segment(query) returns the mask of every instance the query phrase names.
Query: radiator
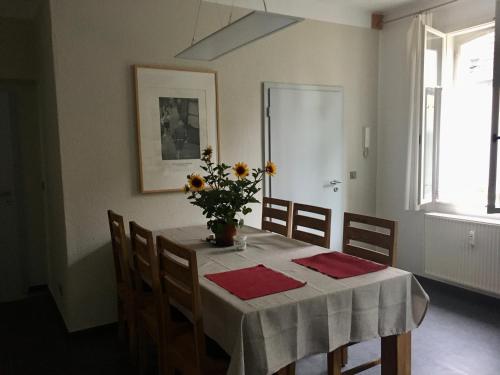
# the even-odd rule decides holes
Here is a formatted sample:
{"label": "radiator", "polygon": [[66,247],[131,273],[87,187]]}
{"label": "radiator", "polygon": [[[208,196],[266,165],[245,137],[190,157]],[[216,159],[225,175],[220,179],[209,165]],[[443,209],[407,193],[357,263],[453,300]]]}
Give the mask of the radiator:
{"label": "radiator", "polygon": [[425,214],[425,272],[429,275],[471,288],[495,294],[500,296],[500,224],[479,222],[464,218],[447,215]]}

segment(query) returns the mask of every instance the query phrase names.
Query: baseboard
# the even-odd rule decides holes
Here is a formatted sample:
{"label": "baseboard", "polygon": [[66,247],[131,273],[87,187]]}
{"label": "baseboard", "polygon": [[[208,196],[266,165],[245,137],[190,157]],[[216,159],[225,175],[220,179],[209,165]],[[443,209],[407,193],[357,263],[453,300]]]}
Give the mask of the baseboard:
{"label": "baseboard", "polygon": [[53,289],[49,283],[48,288],[48,290],[52,300],[55,306],[58,313],[59,319],[66,333],[69,333],[68,324],[65,319],[63,312],[63,306],[60,305],[60,301],[54,296],[56,295]]}
{"label": "baseboard", "polygon": [[69,336],[70,337],[74,337],[98,335],[101,333],[107,332],[111,330],[117,330],[118,328],[118,323],[110,323],[108,324],[102,325],[79,330],[70,332],[68,332]]}
{"label": "baseboard", "polygon": [[415,275],[424,288],[425,289],[426,285],[432,285],[432,289],[438,288],[447,293],[451,294],[477,302],[481,303],[490,304],[500,307],[500,296],[489,294],[483,291],[480,291],[460,285],[448,282],[448,281],[433,277],[419,275]]}

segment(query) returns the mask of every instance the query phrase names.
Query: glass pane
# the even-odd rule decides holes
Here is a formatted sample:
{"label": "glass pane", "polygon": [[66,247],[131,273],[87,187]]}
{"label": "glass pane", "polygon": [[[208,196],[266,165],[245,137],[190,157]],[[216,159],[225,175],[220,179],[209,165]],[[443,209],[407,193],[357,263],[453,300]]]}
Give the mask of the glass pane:
{"label": "glass pane", "polygon": [[424,62],[424,87],[436,87],[441,86],[442,82],[443,46],[444,40],[442,36],[437,35],[430,31],[426,31],[426,48]]}
{"label": "glass pane", "polygon": [[433,156],[435,127],[435,88],[426,88],[424,100],[424,117],[421,144],[422,155],[421,156],[422,166],[421,189],[421,195],[422,201],[429,202],[432,198],[433,172]]}
{"label": "glass pane", "polygon": [[439,186],[439,200],[444,202],[453,204],[459,212],[474,214],[485,214],[488,188],[490,138],[491,124],[494,32],[493,28],[487,28],[457,35],[452,38],[453,68],[452,80],[447,88],[446,102],[443,104],[444,114],[440,129]]}

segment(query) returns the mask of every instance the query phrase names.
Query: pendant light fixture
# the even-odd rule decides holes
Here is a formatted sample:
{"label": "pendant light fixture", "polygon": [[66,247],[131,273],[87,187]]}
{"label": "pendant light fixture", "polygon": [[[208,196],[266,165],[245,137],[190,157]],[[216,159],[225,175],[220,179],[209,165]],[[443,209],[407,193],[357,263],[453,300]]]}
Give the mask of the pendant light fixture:
{"label": "pendant light fixture", "polygon": [[200,0],[196,18],[195,28],[192,39],[191,46],[187,48],[174,57],[191,60],[213,61],[219,57],[248,44],[303,20],[303,18],[294,17],[278,14],[268,12],[265,0],[263,0],[264,11],[253,11],[237,20],[231,23],[232,10],[229,20],[229,24],[195,43],[195,37],[202,0]]}

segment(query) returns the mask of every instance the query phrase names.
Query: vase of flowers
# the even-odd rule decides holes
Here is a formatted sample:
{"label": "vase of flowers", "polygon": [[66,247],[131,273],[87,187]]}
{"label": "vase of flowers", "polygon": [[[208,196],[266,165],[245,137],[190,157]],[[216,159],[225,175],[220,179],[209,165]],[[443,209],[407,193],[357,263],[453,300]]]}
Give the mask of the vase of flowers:
{"label": "vase of flowers", "polygon": [[197,174],[191,174],[187,176],[188,182],[185,186],[184,190],[191,204],[202,208],[204,216],[208,219],[207,228],[214,233],[217,246],[232,246],[237,227],[243,225],[243,219],[238,219],[238,215],[246,215],[252,211],[248,204],[259,203],[255,196],[260,190],[260,186],[265,174],[272,176],[276,174],[276,165],[269,160],[264,168],[258,168],[250,169],[246,163],[240,162],[232,166],[222,163],[216,163],[212,161],[212,147],[207,147],[203,152],[201,159],[203,163],[200,168],[205,172],[204,176]]}

